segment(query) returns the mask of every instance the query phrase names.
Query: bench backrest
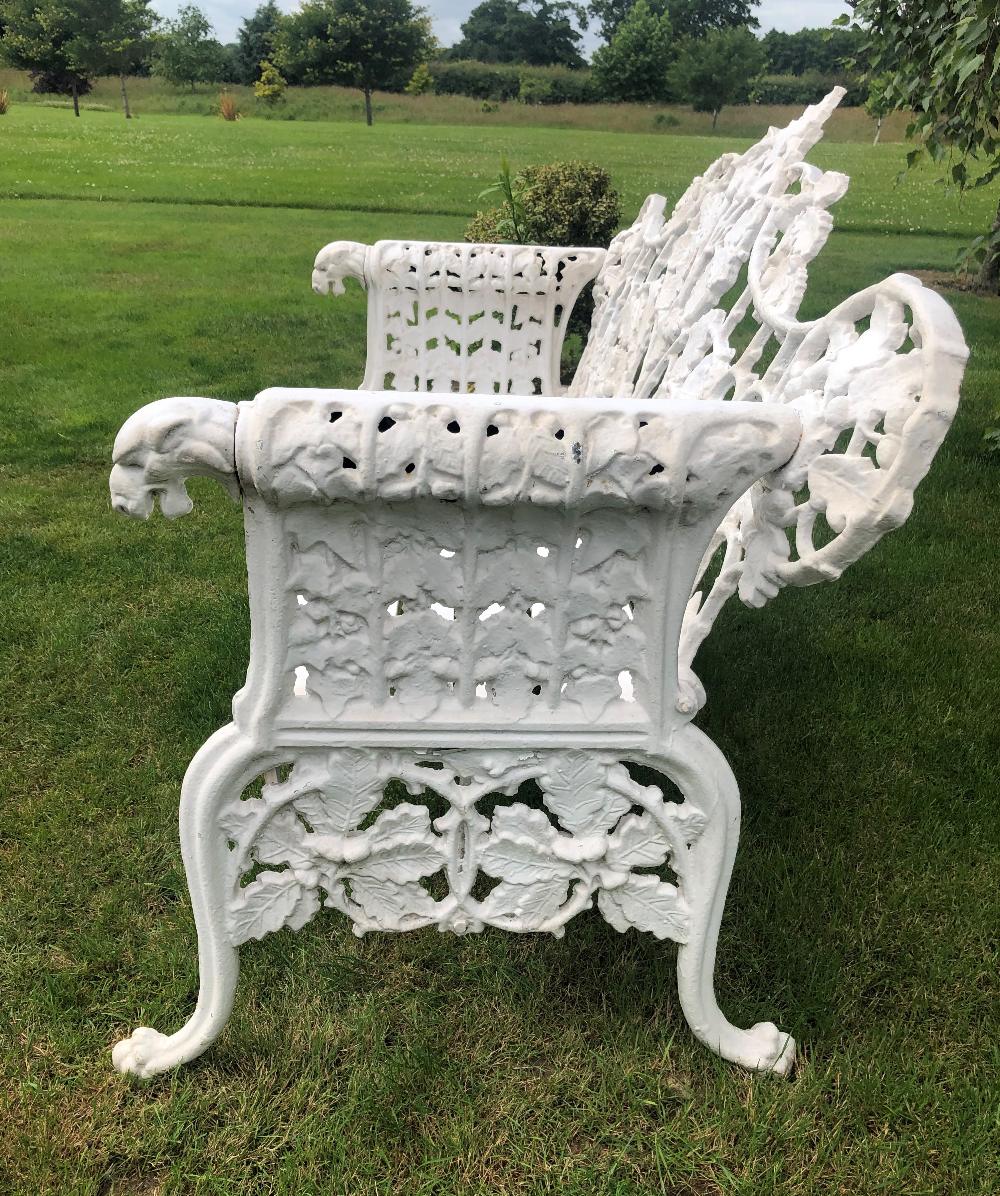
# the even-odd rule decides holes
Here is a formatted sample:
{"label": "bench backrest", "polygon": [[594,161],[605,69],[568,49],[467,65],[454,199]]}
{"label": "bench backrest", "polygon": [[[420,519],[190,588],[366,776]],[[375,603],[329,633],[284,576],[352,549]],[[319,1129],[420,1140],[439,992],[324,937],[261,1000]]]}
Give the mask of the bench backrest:
{"label": "bench backrest", "polygon": [[[824,245],[833,222],[825,209],[847,190],[848,176],[805,165],[804,156],[821,137],[824,123],[845,92],[837,89],[782,130],[773,128],[744,154],[725,153],[692,183],[666,219],[666,198],[650,194],[633,224],[614,238],[594,286],[595,308],[589,340],[569,391],[571,395],[643,399],[683,397],[704,398],[743,397],[755,380],[753,370],[773,332],[795,315],[805,289],[807,264]],[[748,352],[737,358],[735,332],[753,325]]]}

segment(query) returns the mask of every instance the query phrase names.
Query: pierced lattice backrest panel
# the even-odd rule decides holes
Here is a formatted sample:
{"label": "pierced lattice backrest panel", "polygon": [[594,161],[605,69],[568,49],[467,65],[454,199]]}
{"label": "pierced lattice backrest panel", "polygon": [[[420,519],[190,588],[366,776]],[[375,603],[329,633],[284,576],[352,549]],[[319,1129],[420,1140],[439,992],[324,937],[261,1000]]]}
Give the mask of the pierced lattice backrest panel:
{"label": "pierced lattice backrest panel", "polygon": [[[805,165],[802,158],[821,136],[823,124],[843,94],[839,88],[784,129],[772,129],[743,155],[725,154],[691,184],[667,219],[664,196],[649,195],[633,225],[614,238],[594,286],[595,310],[589,339],[569,394],[621,398],[704,398],[743,397],[756,381],[752,371],[775,331],[780,336],[784,321],[795,316],[805,289],[807,264],[823,246],[833,223],[826,208],[846,191],[848,177]],[[748,315],[761,331],[735,362],[734,332]]]}
{"label": "pierced lattice backrest panel", "polygon": [[313,278],[315,290],[338,292],[344,276],[360,277],[369,291],[367,362],[362,389],[437,393],[560,394],[559,361],[568,315],[583,285],[595,277],[605,250],[381,240],[368,248],[345,242],[332,243],[319,253]]}

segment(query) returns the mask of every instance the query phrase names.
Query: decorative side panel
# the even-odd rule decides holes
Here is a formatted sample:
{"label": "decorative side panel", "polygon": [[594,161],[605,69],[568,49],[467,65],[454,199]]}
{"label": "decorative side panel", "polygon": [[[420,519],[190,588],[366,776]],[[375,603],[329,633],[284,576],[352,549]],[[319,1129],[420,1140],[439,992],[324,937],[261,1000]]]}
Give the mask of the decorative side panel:
{"label": "decorative side panel", "polygon": [[757,478],[790,459],[801,427],[795,413],[754,404],[678,403],[651,409],[595,401],[467,396],[449,403],[338,391],[273,390],[240,407],[237,455],[246,490],[282,513],[286,541],[285,626],[289,627],[282,718],[301,723],[428,718],[482,723],[540,716],[561,726],[606,720],[639,726],[675,704],[672,644],[701,550],[720,514]]}
{"label": "decorative side panel", "polygon": [[580,723],[600,718],[648,720],[660,661],[663,630],[656,587],[659,513],[595,511],[573,514],[521,506],[484,509],[420,500],[405,504],[335,504],[328,508],[296,508],[284,516],[291,565],[286,594],[289,642],[285,674],[289,716],[306,721],[368,718],[517,720],[538,715]]}
{"label": "decorative side panel", "polygon": [[[568,919],[595,904],[618,931],[634,928],[683,942],[688,935],[689,913],[684,896],[687,848],[704,829],[705,813],[689,802],[666,802],[659,787],[638,785],[620,763],[606,753],[466,751],[427,754],[340,749],[300,755],[285,780],[267,780],[259,796],[230,801],[220,813],[220,827],[230,840],[229,935],[235,945],[286,926],[298,930],[325,905],[349,915],[359,936],[369,930],[403,930],[432,925],[458,933],[477,932],[489,924],[513,931],[561,933]],[[447,803],[448,811],[432,819],[426,806],[406,801],[384,802],[384,790],[390,781],[399,781],[415,798],[430,790]],[[536,779],[543,798],[542,809],[501,799],[516,796],[521,783]],[[669,863],[673,881],[657,874]]]}

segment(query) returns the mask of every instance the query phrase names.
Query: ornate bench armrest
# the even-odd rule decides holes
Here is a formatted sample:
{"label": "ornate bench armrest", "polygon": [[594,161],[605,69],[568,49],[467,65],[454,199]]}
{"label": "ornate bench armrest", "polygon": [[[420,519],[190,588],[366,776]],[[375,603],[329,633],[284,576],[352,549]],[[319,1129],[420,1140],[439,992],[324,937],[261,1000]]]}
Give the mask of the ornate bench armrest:
{"label": "ornate bench armrest", "polygon": [[193,505],[185,486],[186,479],[195,476],[207,476],[216,479],[236,501],[241,493],[235,463],[235,429],[238,408],[235,404],[206,398],[183,397],[163,399],[144,406],[127,420],[116,437],[113,452],[114,466],[110,476],[112,504],[115,511],[146,520],[152,512],[155,498],[159,497],[161,511],[168,519],[189,513]]}
{"label": "ornate bench armrest", "polygon": [[607,252],[603,249],[437,242],[381,241],[369,246],[340,240],[322,248],[316,258],[311,282],[316,293],[344,294],[344,279],[355,278],[368,292],[367,366],[361,389],[447,393],[560,394],[559,361],[568,318],[581,289],[595,278]]}
{"label": "ornate bench armrest", "polygon": [[[764,318],[783,329],[784,339],[767,370],[752,386],[758,400],[792,407],[800,417],[804,434],[791,461],[756,484],[731,510],[703,559],[700,576],[724,545],[721,567],[705,593],[697,582],[685,616],[680,649],[681,668],[688,669],[723,604],[737,589],[744,604],[760,608],[786,585],[803,586],[836,579],[885,535],[905,522],[912,510],[914,490],[925,475],[955,415],[968,350],[957,320],[947,302],[910,275],[896,274],[846,300],[822,318],[805,324],[767,310]],[[766,295],[756,294],[755,303],[767,309]]]}
{"label": "ornate bench armrest", "polygon": [[761,605],[783,585],[803,586],[837,578],[886,534],[906,521],[912,509],[914,490],[925,475],[955,415],[968,350],[957,319],[945,300],[909,275],[896,274],[846,300],[821,319],[792,327],[761,382],[767,400],[792,406],[803,421],[803,439],[791,461],[754,490],[741,532],[746,553],[739,595],[748,605]]}

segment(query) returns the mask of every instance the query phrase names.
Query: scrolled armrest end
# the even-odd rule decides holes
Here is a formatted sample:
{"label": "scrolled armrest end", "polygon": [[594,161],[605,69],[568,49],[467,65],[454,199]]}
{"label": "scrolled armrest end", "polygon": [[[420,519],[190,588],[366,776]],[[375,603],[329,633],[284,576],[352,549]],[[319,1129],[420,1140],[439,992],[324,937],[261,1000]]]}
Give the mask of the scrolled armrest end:
{"label": "scrolled armrest end", "polygon": [[318,294],[323,295],[328,294],[341,295],[345,292],[344,278],[354,278],[363,286],[367,286],[366,267],[369,246],[351,241],[336,241],[328,244],[319,251],[316,257],[312,274],[312,289]]}
{"label": "scrolled armrest end", "polygon": [[115,511],[135,518],[148,519],[158,498],[163,516],[173,519],[189,512],[193,505],[185,486],[186,479],[195,476],[206,476],[217,480],[233,498],[238,500],[240,492],[235,463],[235,432],[237,409],[235,404],[214,399],[186,397],[163,399],[144,406],[126,421],[115,440],[110,485],[112,506]]}

